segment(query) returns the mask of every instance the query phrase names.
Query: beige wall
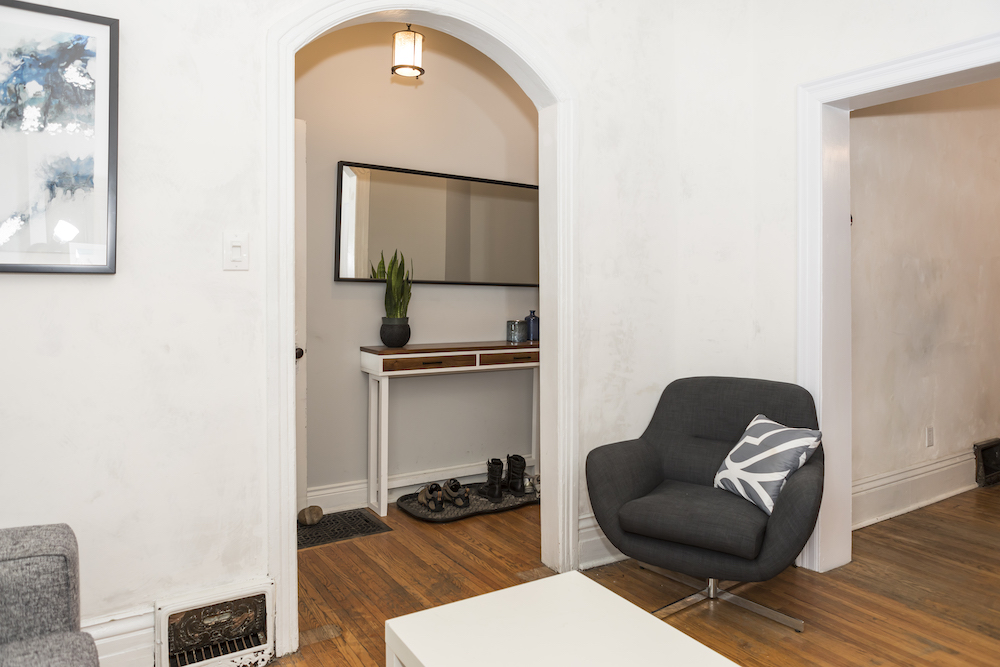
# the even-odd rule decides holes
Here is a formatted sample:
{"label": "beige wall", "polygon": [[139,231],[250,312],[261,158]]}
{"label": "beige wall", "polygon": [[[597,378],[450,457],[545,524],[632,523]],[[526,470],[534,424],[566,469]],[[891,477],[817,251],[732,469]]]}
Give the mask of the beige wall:
{"label": "beige wall", "polygon": [[[1000,258],[1000,79],[853,112],[851,131],[853,362],[853,474],[857,480],[972,451],[972,443],[1000,434]],[[925,428],[934,427],[935,446],[925,447]]]}
{"label": "beige wall", "polygon": [[[422,267],[421,279],[442,279],[444,272],[440,271],[441,277],[432,278],[426,274],[445,264],[447,200],[446,182],[438,178],[371,169],[368,236],[369,242],[369,255],[365,262],[377,267],[384,256],[387,267],[396,249],[404,252],[408,267]],[[326,200],[330,197],[330,186],[321,186],[316,198]],[[329,220],[313,217],[313,225],[329,226]],[[322,154],[316,157],[317,161],[328,160],[330,156]],[[318,151],[327,147],[315,146]]]}
{"label": "beige wall", "polygon": [[471,278],[470,235],[471,211],[471,182],[450,178],[447,189],[447,223],[446,246],[445,279],[456,282],[469,282]]}
{"label": "beige wall", "polygon": [[534,190],[501,186],[485,183],[472,183],[471,189],[470,216],[471,220],[470,239],[471,271],[473,280],[500,282],[537,282],[539,256],[538,245],[525,244],[524,240],[538,236],[538,192]]}
{"label": "beige wall", "polygon": [[[69,521],[80,539],[83,618],[143,613],[160,601],[268,574],[269,523],[265,489],[272,480],[266,398],[280,380],[266,373],[269,277],[281,270],[268,255],[266,177],[274,158],[265,141],[270,123],[266,85],[268,32],[298,11],[321,9],[317,1],[176,0],[169,5],[121,0],[53,0],[52,5],[122,20],[119,145],[118,274],[111,276],[0,274],[2,381],[0,385],[0,526]],[[711,2],[560,0],[466,0],[463,4],[508,26],[513,42],[564,81],[570,126],[560,143],[568,152],[571,276],[576,327],[572,355],[579,390],[577,419],[571,423],[581,464],[590,448],[640,434],[664,385],[676,377],[707,372],[795,380],[797,301],[797,90],[799,85],[999,31],[1000,5],[996,0],[838,0],[715,0]],[[447,106],[460,112],[440,136],[389,120],[386,108],[373,109],[387,146],[372,161],[519,181],[538,153],[464,120],[502,108],[450,86]],[[454,337],[494,335],[508,316],[523,315],[534,302],[528,291],[416,286],[412,314],[417,339],[443,323]],[[318,284],[329,300],[336,293],[354,304],[340,323],[356,338],[336,347],[331,364],[355,373],[359,340],[375,341],[380,301],[377,285],[339,291],[325,272]],[[226,229],[250,232],[250,271],[222,271],[220,242]],[[419,86],[394,84],[418,105],[450,60],[428,55],[428,73]],[[332,204],[326,229],[310,230],[310,253],[333,255]],[[348,375],[344,396],[358,396],[351,418],[364,411],[362,378]],[[353,95],[329,91],[324,113],[350,110]],[[364,83],[385,85],[389,63],[381,56]],[[332,187],[335,167],[310,159],[323,187]],[[363,466],[357,451],[340,462],[352,479]],[[478,173],[482,153],[494,155],[496,173]],[[463,317],[477,303],[497,317]],[[371,143],[344,145],[349,160]],[[368,7],[371,3],[331,0],[328,5]],[[448,151],[412,147],[423,139]],[[588,513],[585,484],[580,486],[581,512]],[[317,402],[310,413],[335,409]],[[168,34],[170,48],[154,48]]]}
{"label": "beige wall", "polygon": [[[332,281],[337,161],[341,160],[533,184],[537,183],[537,113],[531,102],[502,69],[475,49],[440,32],[415,26],[425,34],[424,76],[415,81],[389,74],[391,35],[400,25],[377,22],[336,31],[306,46],[297,57],[296,115],[308,125],[309,239],[309,388],[309,488],[314,490],[363,480],[366,474],[367,378],[359,369],[359,346],[380,344],[378,333],[384,311],[383,286]],[[465,464],[531,450],[531,371],[515,371],[393,381],[392,390],[390,475]],[[525,317],[538,303],[538,288],[414,285],[408,313],[414,343],[504,339],[506,320]],[[443,188],[438,195],[442,226],[434,244],[439,257],[413,239],[415,269],[443,263],[445,244],[444,211],[446,200]],[[371,238],[369,253],[375,257],[386,242]],[[372,196],[372,220],[381,215]],[[377,172],[372,172],[372,193],[377,189]],[[385,246],[387,261],[394,248]]]}

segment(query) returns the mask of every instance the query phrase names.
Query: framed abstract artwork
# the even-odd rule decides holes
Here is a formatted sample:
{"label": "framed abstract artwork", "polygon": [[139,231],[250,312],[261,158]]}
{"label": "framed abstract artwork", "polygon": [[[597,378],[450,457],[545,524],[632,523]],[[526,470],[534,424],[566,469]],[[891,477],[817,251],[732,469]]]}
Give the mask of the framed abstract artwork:
{"label": "framed abstract artwork", "polygon": [[114,273],[116,264],[117,144],[118,102],[118,20],[9,0],[0,0],[0,272]]}

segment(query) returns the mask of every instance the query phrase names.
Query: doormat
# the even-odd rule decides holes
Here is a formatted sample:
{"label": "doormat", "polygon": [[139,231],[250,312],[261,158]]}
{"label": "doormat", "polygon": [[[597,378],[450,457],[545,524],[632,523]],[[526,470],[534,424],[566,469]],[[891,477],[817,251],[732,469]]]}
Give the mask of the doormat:
{"label": "doormat", "polygon": [[433,512],[418,502],[418,493],[413,493],[402,496],[396,501],[397,508],[415,518],[429,522],[442,523],[459,520],[473,516],[507,511],[520,507],[539,503],[539,495],[537,491],[519,497],[504,491],[501,502],[494,503],[476,493],[482,483],[472,483],[467,485],[470,489],[470,502],[468,507],[460,508],[447,501],[443,502],[443,509],[438,512]]}
{"label": "doormat", "polygon": [[317,523],[311,526],[298,525],[297,534],[298,549],[313,547],[340,541],[356,537],[391,531],[390,527],[377,518],[368,509],[357,509],[322,515],[322,519]]}

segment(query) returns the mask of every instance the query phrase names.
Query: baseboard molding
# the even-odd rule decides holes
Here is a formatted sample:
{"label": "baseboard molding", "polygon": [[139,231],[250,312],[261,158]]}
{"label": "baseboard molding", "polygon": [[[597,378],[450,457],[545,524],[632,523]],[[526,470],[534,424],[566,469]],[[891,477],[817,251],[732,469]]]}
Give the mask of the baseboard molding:
{"label": "baseboard molding", "polygon": [[[93,637],[97,647],[101,667],[153,667],[155,659],[154,655],[156,643],[154,605],[103,616],[89,618],[81,620],[81,629]],[[202,591],[193,592],[182,599],[204,597],[213,601],[234,597],[233,594],[249,588],[256,589],[272,581],[263,577],[232,585],[216,587]],[[273,626],[268,629],[273,632]]]}
{"label": "baseboard molding", "polygon": [[[415,492],[422,486],[430,481],[441,481],[457,477],[463,484],[485,480],[485,463],[475,463],[397,474],[389,476],[389,502],[392,503],[402,495]],[[325,513],[361,508],[367,506],[367,479],[315,487],[310,487],[307,492],[307,504],[321,507]],[[526,472],[530,474],[535,470],[536,461],[530,457],[526,457]]]}
{"label": "baseboard molding", "polygon": [[355,509],[366,506],[367,482],[363,480],[308,488],[307,495],[307,505],[321,507],[325,514],[350,509]]}
{"label": "baseboard molding", "polygon": [[615,548],[602,532],[594,514],[580,515],[579,524],[579,569],[584,570],[626,559],[627,557]]}
{"label": "baseboard molding", "polygon": [[154,663],[154,645],[155,639],[153,610],[138,610],[115,615],[83,620],[81,624],[83,630],[93,636],[97,646],[101,667],[151,667]]}
{"label": "baseboard molding", "polygon": [[958,494],[976,487],[974,455],[972,451],[916,465],[902,470],[872,476],[855,481],[852,486],[852,531],[914,510]]}

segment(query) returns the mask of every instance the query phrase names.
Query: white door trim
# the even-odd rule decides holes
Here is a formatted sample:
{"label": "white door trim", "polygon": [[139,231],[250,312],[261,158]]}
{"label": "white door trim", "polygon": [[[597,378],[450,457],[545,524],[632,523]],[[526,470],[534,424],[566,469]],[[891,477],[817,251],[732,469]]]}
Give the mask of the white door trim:
{"label": "white door trim", "polygon": [[1000,33],[936,49],[799,87],[798,194],[799,241],[798,294],[798,382],[811,391],[817,402],[826,455],[826,489],[819,522],[798,563],[816,571],[826,571],[851,561],[852,452],[851,435],[851,299],[849,153],[849,111],[1000,77]]}
{"label": "white door trim", "polygon": [[545,49],[544,41],[531,35],[500,12],[473,7],[459,0],[317,0],[283,19],[269,30],[267,38],[266,96],[267,213],[266,228],[266,320],[268,515],[269,574],[275,581],[276,647],[278,656],[295,650],[298,645],[297,601],[294,328],[294,147],[295,53],[306,44],[335,29],[373,21],[408,22],[437,29],[472,45],[503,67],[539,108],[540,260],[540,311],[545,317],[540,386],[541,468],[544,472],[542,515],[542,561],[560,572],[578,567],[579,473],[577,386],[574,358],[575,279],[574,236],[572,224],[574,140],[573,92]]}

